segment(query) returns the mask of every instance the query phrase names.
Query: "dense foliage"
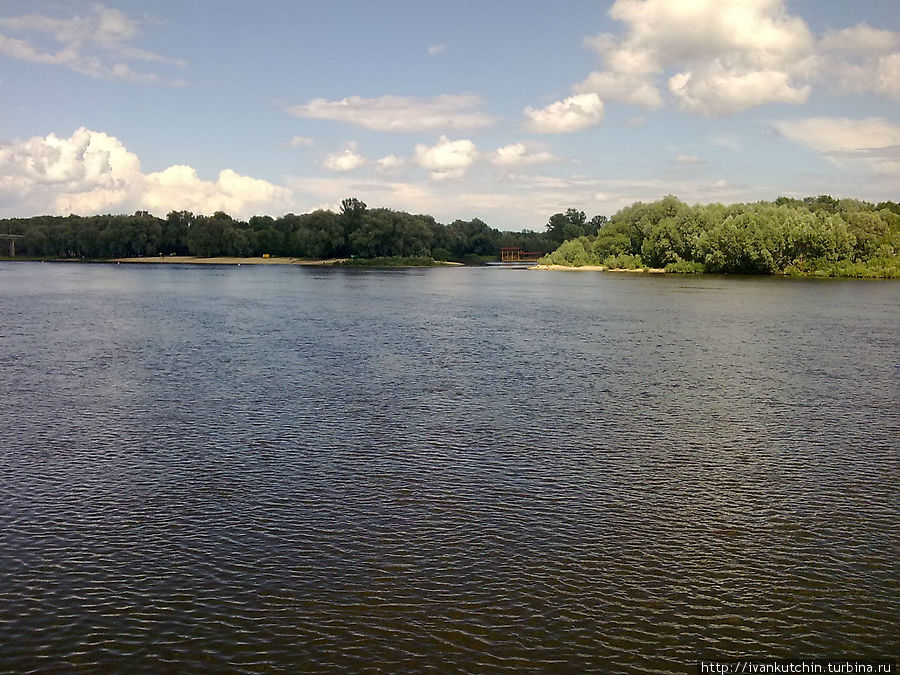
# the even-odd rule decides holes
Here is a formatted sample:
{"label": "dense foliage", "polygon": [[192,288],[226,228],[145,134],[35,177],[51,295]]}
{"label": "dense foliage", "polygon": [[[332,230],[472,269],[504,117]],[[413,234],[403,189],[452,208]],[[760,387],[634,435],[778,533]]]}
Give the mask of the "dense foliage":
{"label": "dense foliage", "polygon": [[256,256],[263,255],[308,258],[362,257],[427,257],[439,260],[464,260],[473,257],[498,255],[500,247],[513,246],[544,252],[552,250],[563,239],[532,231],[500,232],[476,218],[469,221],[457,220],[448,225],[439,224],[429,215],[416,215],[384,208],[369,209],[363,202],[350,198],[343,201],[340,213],[319,210],[300,215],[288,214],[278,218],[255,216],[246,221],[237,220],[223,212],[203,216],[184,211],[169,213],[165,220],[140,211],[132,215],[69,216],[65,217],[48,216],[0,220],[0,232],[24,235],[16,243],[16,255],[68,258],[107,258],[168,255],[223,256]]}
{"label": "dense foliage", "polygon": [[133,215],[55,216],[0,220],[0,232],[21,235],[15,244],[18,256],[104,259],[121,257],[171,255],[220,256],[273,256],[307,258],[393,259],[459,261],[496,257],[501,247],[519,247],[528,251],[552,251],[540,262],[573,266],[597,265],[628,269],[653,267],[681,273],[711,272],[804,275],[900,277],[900,204],[893,202],[872,203],[824,196],[730,205],[713,204],[690,206],[670,195],[653,203],[636,203],[611,216],[588,217],[574,208],[551,216],[544,232],[501,232],[476,219],[442,225],[431,217],[382,208],[371,209],[354,197],[343,200],[339,213],[328,210],[279,217],[255,216],[244,222],[220,211],[208,217],[184,211],[171,212],[164,220],[141,210]]}
{"label": "dense foliage", "polygon": [[773,202],[741,203],[728,206],[717,204],[689,206],[671,195],[655,202],[635,204],[619,211],[593,233],[577,235],[565,241],[540,262],[571,266],[602,265],[612,268],[664,267],[669,271],[685,273],[708,272],[799,275],[900,277],[900,205],[894,202],[870,203],[854,200],[837,200],[828,196],[799,200],[783,197]]}

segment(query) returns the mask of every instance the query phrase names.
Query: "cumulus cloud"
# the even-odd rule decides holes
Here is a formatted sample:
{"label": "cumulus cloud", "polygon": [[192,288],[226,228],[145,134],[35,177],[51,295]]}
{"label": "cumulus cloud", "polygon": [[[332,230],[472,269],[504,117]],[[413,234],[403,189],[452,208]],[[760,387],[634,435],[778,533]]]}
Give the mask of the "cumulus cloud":
{"label": "cumulus cloud", "polygon": [[[147,83],[184,84],[183,80],[168,78],[153,72],[133,68],[129,62],[139,62],[183,66],[184,60],[169,58],[156,53],[138,48],[131,43],[139,34],[139,23],[118,9],[95,3],[89,13],[74,15],[64,18],[35,13],[14,17],[0,18],[0,55],[35,63],[60,66],[93,78]],[[54,48],[46,49],[32,38],[36,35],[42,36],[56,43]]]}
{"label": "cumulus cloud", "polygon": [[601,99],[656,109],[664,104],[663,90],[685,111],[717,118],[768,103],[803,104],[808,100],[812,86],[821,84],[845,93],[871,93],[900,100],[900,32],[875,28],[864,23],[853,27],[827,31],[817,39],[802,18],[788,14],[784,0],[617,0],[609,11],[610,16],[624,25],[621,34],[601,34],[585,39],[585,45],[599,54],[603,66],[572,87],[579,94],[596,93]]}
{"label": "cumulus cloud", "polygon": [[257,213],[259,209],[268,210],[287,203],[291,193],[286,189],[262,180],[239,174],[230,169],[221,170],[215,182],[201,179],[191,166],[176,165],[159,172],[147,174],[143,182],[143,192],[139,198],[149,211],[161,214],[174,210],[188,210],[197,213],[211,213],[217,211],[224,211],[234,216],[245,217]]}
{"label": "cumulus cloud", "polygon": [[493,164],[499,166],[516,166],[531,165],[549,162],[556,159],[552,153],[545,151],[529,151],[525,144],[521,143],[516,143],[498,148],[489,156],[489,161]]}
{"label": "cumulus cloud", "polygon": [[378,131],[405,132],[456,129],[474,129],[488,127],[494,123],[494,118],[478,109],[482,102],[479,96],[469,94],[459,95],[443,95],[428,99],[393,96],[384,96],[377,98],[365,98],[354,96],[335,101],[315,99],[306,104],[288,107],[287,112],[298,117],[339,121]]}
{"label": "cumulus cloud", "polygon": [[789,140],[814,150],[833,163],[846,166],[853,166],[884,174],[900,174],[900,125],[883,118],[806,118],[808,119],[778,121],[773,124],[774,129]]}
{"label": "cumulus cloud", "polygon": [[759,70],[739,74],[719,66],[710,66],[701,74],[691,71],[676,74],[669,79],[669,89],[680,102],[683,109],[712,117],[732,114],[749,107],[778,102],[800,104],[806,102],[810,90],[810,86],[798,87],[793,86],[787,73],[776,70]]}
{"label": "cumulus cloud", "polygon": [[345,172],[354,170],[366,165],[366,159],[357,151],[357,147],[355,143],[350,143],[343,151],[328,155],[323,163],[323,168],[336,172]]}
{"label": "cumulus cloud", "polygon": [[19,189],[25,191],[35,188],[47,188],[63,192],[77,192],[92,189],[116,191],[128,188],[134,176],[140,174],[140,163],[136,155],[130,152],[115,138],[102,133],[80,128],[69,138],[60,138],[53,134],[43,137],[36,137],[23,142],[0,144],[0,189],[8,190]]}
{"label": "cumulus cloud", "polygon": [[819,61],[821,73],[828,85],[840,92],[856,94],[873,93],[889,98],[900,100],[900,32],[877,29],[862,23],[854,27],[835,31],[829,31],[821,38]]}
{"label": "cumulus cloud", "polygon": [[626,24],[623,36],[605,34],[585,41],[602,56],[605,68],[591,74],[574,88],[578,93],[594,92],[606,99],[652,108],[658,107],[664,103],[658,85],[667,72],[675,71],[668,79],[668,89],[683,109],[711,116],[730,114],[746,108],[772,102],[800,103],[806,100],[810,89],[799,82],[811,66],[814,42],[812,34],[802,19],[788,15],[781,0],[693,0],[689,2],[672,2],[668,0],[618,0],[609,11],[611,17]]}
{"label": "cumulus cloud", "polygon": [[477,147],[473,142],[467,139],[452,141],[445,136],[441,136],[437,144],[433,146],[428,146],[421,144],[416,144],[414,158],[417,165],[430,171],[430,177],[435,180],[462,177],[478,156]]}
{"label": "cumulus cloud", "polygon": [[24,141],[0,143],[0,202],[19,213],[91,214],[112,211],[148,210],[161,215],[171,210],[189,210],[199,213],[211,213],[219,209],[241,217],[263,210],[275,210],[288,203],[291,193],[285,188],[226,169],[220,172],[216,181],[203,180],[190,166],[175,165],[160,172],[146,174],[142,172],[139,158],[115,137],[81,127],[68,138],[61,138],[53,134]]}
{"label": "cumulus cloud", "polygon": [[662,96],[655,85],[643,77],[625,73],[611,72],[593,72],[583,81],[573,87],[576,92],[583,94],[593,93],[603,98],[629,104],[641,106],[652,109],[660,107],[663,103]]}
{"label": "cumulus cloud", "polygon": [[446,47],[444,44],[435,44],[430,46],[429,46],[427,50],[429,55],[434,56],[440,54],[444,52]]}
{"label": "cumulus cloud", "polygon": [[569,97],[561,101],[555,102],[541,109],[526,108],[524,112],[528,120],[528,128],[534,132],[553,134],[576,132],[600,124],[604,116],[604,106],[597,93],[588,93]]}

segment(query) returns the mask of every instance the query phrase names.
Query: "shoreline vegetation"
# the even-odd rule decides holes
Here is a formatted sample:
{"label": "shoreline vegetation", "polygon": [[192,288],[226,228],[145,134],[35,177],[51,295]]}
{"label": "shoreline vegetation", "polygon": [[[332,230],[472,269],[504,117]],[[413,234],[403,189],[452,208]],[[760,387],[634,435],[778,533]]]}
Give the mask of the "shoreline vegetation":
{"label": "shoreline vegetation", "polygon": [[[279,260],[326,260],[339,265],[385,267],[439,265],[449,262],[473,264],[497,258],[502,247],[544,252],[557,248],[564,238],[526,230],[519,232],[501,232],[478,219],[456,220],[447,225],[439,223],[431,216],[371,207],[353,197],[342,201],[340,211],[320,210],[298,215],[290,213],[280,217],[256,216],[240,221],[221,211],[208,216],[173,210],[163,219],[141,210],[132,215],[56,216],[0,219],[0,234],[13,235],[16,253],[22,257],[45,259],[79,259],[99,261],[141,258],[145,260],[187,256],[204,260],[261,258]],[[0,255],[8,250],[9,238],[0,240]]]}
{"label": "shoreline vegetation", "polygon": [[618,212],[594,232],[577,232],[577,225],[584,222],[583,213],[572,210],[560,215],[571,222],[574,232],[557,249],[538,260],[542,267],[581,269],[627,269],[687,274],[717,273],[724,274],[758,274],[809,277],[900,278],[900,205],[894,202],[871,203],[847,199],[838,200],[825,195],[801,200],[782,197],[773,202],[725,205],[717,204],[689,206],[672,195],[648,204],[639,202]]}
{"label": "shoreline vegetation", "polygon": [[429,257],[386,257],[362,259],[346,258],[312,259],[271,257],[229,257],[221,256],[208,258],[193,256],[158,256],[154,257],[137,257],[119,258],[101,262],[109,262],[135,264],[206,264],[229,265],[289,265],[326,267],[330,266],[351,267],[422,267],[461,266],[462,263],[435,260]]}
{"label": "shoreline vegetation", "polygon": [[271,257],[265,258],[260,256],[248,257],[224,256],[208,257],[186,256],[152,256],[142,257],[128,257],[97,261],[102,262],[137,264],[199,264],[222,265],[292,265],[325,266],[342,261],[344,259],[328,259],[312,260],[304,259]]}
{"label": "shoreline vegetation", "polygon": [[464,266],[462,262],[440,261],[425,256],[413,257],[343,258],[317,259],[250,256],[246,257],[226,256],[202,257],[194,256],[162,255],[160,256],[140,256],[117,258],[78,258],[28,257],[22,256],[14,258],[0,256],[0,261],[9,262],[90,263],[101,264],[136,264],[140,265],[171,264],[206,265],[286,265],[320,267],[367,267],[380,268],[445,267]]}
{"label": "shoreline vegetation", "polygon": [[567,271],[590,271],[620,273],[637,273],[664,274],[668,271],[663,268],[652,268],[648,267],[634,268],[630,268],[610,267],[602,265],[591,265],[575,266],[559,264],[552,264],[539,263],[527,269],[534,270]]}
{"label": "shoreline vegetation", "polygon": [[132,215],[52,216],[0,219],[0,255],[15,248],[16,255],[0,259],[132,263],[233,264],[275,264],[388,268],[478,264],[499,260],[503,248],[505,260],[522,264],[507,254],[528,251],[545,253],[531,269],[694,274],[708,273],[830,277],[900,278],[900,204],[893,202],[872,203],[823,195],[800,200],[781,196],[773,202],[689,205],[671,195],[650,203],[637,202],[608,218],[599,214],[588,220],[584,212],[573,208],[551,216],[544,231],[501,232],[476,218],[441,225],[431,216],[379,208],[371,209],[355,198],[344,199],[339,212],[320,210],[301,215],[255,216],[243,222],[221,212],[208,216],[173,210],[163,219],[141,210]]}

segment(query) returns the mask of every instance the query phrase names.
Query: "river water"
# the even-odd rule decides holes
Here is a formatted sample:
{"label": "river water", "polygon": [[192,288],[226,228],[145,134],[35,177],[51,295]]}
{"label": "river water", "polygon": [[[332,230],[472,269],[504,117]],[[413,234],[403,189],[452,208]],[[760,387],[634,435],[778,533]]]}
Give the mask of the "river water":
{"label": "river water", "polygon": [[0,263],[0,671],[133,670],[343,672],[690,672],[697,658],[897,657],[900,592],[900,282],[661,276],[468,268],[360,270],[264,266],[157,266]]}

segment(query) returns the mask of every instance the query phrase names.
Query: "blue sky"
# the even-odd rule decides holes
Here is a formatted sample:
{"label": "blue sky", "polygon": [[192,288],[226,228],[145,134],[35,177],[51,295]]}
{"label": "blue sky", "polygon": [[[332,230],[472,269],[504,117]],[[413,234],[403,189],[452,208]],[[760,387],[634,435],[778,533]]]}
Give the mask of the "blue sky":
{"label": "blue sky", "polygon": [[0,216],[112,212],[225,211],[239,217],[334,208],[348,195],[379,206],[432,214],[443,222],[478,217],[501,229],[542,229],[551,214],[572,207],[609,216],[624,205],[673,193],[688,202],[731,202],[825,193],[871,200],[900,199],[900,17],[895,0],[829,3],[793,0],[481,1],[279,1],[194,0],[184,3],[153,1],[7,0],[0,4]]}

